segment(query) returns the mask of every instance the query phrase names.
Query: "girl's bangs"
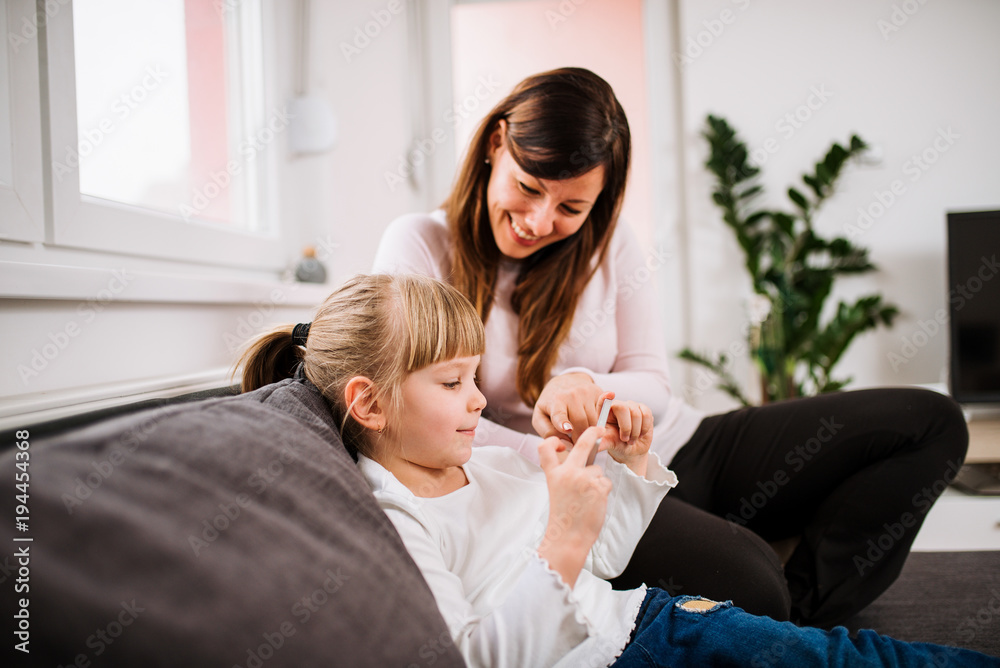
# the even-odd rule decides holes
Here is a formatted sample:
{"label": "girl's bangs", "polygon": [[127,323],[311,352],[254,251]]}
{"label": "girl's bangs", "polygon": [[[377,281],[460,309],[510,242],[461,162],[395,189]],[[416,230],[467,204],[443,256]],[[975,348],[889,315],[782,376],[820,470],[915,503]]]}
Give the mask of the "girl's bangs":
{"label": "girl's bangs", "polygon": [[456,358],[483,354],[485,346],[485,335],[482,321],[470,303],[452,287],[430,280],[420,280],[421,286],[400,285],[408,329],[410,349],[406,367],[408,373],[436,363]]}

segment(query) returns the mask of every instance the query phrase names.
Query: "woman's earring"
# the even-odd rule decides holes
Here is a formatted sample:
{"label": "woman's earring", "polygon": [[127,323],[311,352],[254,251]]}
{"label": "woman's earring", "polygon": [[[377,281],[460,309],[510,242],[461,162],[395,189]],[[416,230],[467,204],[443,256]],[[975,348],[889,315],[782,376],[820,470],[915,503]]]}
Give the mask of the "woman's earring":
{"label": "woman's earring", "polygon": [[491,163],[491,159],[488,157],[486,157],[484,161],[485,164],[490,165]]}
{"label": "woman's earring", "polygon": [[377,429],[377,434],[380,434],[380,436],[383,432],[384,427]]}

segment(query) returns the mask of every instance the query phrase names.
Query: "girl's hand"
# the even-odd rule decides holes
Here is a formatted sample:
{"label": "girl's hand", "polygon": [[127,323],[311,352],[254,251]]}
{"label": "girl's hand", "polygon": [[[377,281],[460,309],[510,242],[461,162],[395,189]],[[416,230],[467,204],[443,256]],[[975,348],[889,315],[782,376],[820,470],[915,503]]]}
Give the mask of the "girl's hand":
{"label": "girl's hand", "polygon": [[590,376],[584,373],[570,373],[554,376],[544,387],[534,407],[532,419],[532,425],[538,434],[544,438],[555,435],[575,442],[587,427],[595,424],[598,416],[595,404],[602,393],[601,388],[596,385]]}
{"label": "girl's hand", "polygon": [[599,466],[586,464],[588,453],[594,446],[600,431],[591,427],[582,433],[576,445],[571,447],[561,463],[559,453],[567,450],[567,444],[557,437],[549,437],[539,445],[539,461],[545,474],[549,495],[549,516],[545,534],[537,552],[572,588],[585,562],[586,557],[597,538],[604,523],[607,501],[612,485]]}
{"label": "girl's hand", "polygon": [[612,401],[612,405],[601,441],[601,450],[606,449],[612,458],[628,467],[639,476],[645,476],[648,459],[648,452],[653,438],[653,417],[651,411],[646,405],[633,401],[613,401],[614,394],[610,392],[601,395],[598,405],[599,409],[604,400]]}

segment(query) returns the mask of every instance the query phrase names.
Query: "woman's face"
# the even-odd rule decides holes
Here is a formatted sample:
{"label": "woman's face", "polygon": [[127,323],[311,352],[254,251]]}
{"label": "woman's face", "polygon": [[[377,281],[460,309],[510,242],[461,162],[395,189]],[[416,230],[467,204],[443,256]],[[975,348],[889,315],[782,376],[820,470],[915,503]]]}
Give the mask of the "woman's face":
{"label": "woman's face", "polygon": [[499,127],[492,135],[489,154],[492,168],[487,190],[487,202],[491,226],[496,243],[501,253],[508,258],[523,259],[543,248],[576,233],[586,220],[604,185],[604,167],[600,165],[582,175],[562,180],[548,180],[535,178],[520,168],[507,149],[504,140],[506,125],[502,120]]}

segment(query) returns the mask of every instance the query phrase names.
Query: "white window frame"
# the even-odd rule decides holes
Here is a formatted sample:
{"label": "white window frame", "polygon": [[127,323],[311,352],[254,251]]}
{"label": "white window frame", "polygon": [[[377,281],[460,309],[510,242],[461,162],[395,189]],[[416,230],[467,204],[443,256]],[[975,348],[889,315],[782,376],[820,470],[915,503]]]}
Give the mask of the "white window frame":
{"label": "white window frame", "polygon": [[37,26],[35,0],[4,0],[0,8],[6,22],[2,35],[4,39],[3,50],[5,71],[0,76],[0,86],[6,87],[8,105],[11,159],[11,184],[0,184],[0,238],[24,242],[38,242],[44,239],[44,223],[41,120],[39,86],[39,66],[36,40]]}
{"label": "white window frame", "polygon": [[[47,104],[50,138],[45,168],[51,185],[52,231],[50,243],[61,247],[87,249],[137,256],[257,270],[281,270],[285,263],[285,251],[277,225],[273,198],[264,198],[262,217],[268,223],[263,231],[240,230],[191,218],[187,223],[181,215],[166,214],[81,194],[78,169],[64,170],[68,147],[78,147],[72,1],[68,1],[62,10],[47,17],[44,47],[47,63],[43,84]],[[274,158],[280,136],[256,155],[264,176],[250,186],[263,188],[266,182],[274,184]],[[243,0],[225,11],[250,11],[260,6],[259,0]],[[272,3],[266,2],[262,12],[273,13]],[[270,16],[264,15],[263,26],[271,25]],[[265,42],[264,50],[274,45]]]}

